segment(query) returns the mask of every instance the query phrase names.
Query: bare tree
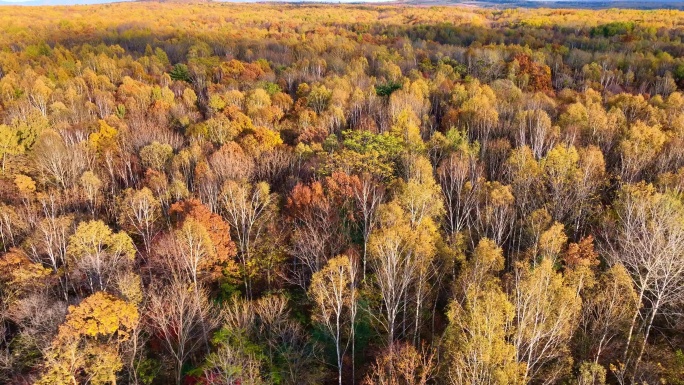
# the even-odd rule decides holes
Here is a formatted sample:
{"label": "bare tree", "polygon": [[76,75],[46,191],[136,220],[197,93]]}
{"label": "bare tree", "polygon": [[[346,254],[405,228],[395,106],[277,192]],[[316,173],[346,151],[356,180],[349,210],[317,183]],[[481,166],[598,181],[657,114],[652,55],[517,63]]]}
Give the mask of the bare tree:
{"label": "bare tree", "polygon": [[523,382],[534,381],[545,384],[554,384],[568,363],[565,359],[569,353],[569,342],[577,322],[581,306],[581,301],[574,288],[565,285],[562,275],[554,270],[552,258],[544,258],[536,267],[530,268],[527,263],[522,263],[515,269],[512,299],[516,311],[515,322],[516,329],[513,339],[517,362],[525,364]]}
{"label": "bare tree", "polygon": [[154,196],[151,190],[146,187],[140,190],[136,190],[128,189],[124,191],[122,199],[120,201],[120,208],[119,223],[132,233],[138,236],[142,239],[145,250],[145,255],[150,255],[152,240],[158,233],[160,229],[161,209],[161,204]]}
{"label": "bare tree", "polygon": [[[622,360],[622,364],[617,370],[619,379],[633,383],[639,375],[639,368],[656,316],[661,315],[664,309],[679,302],[684,296],[684,209],[680,201],[673,197],[655,192],[651,185],[627,185],[622,188],[614,205],[616,222],[610,239],[606,244],[611,263],[621,263],[629,273],[638,296],[638,304],[632,316]],[[640,340],[640,346],[634,346],[636,340]]]}
{"label": "bare tree", "polygon": [[379,290],[381,306],[381,315],[370,314],[387,331],[387,340],[388,346],[392,346],[396,336],[396,330],[398,318],[414,278],[416,257],[413,252],[411,240],[412,231],[403,211],[394,201],[384,206],[383,223],[371,236],[370,247],[372,257],[371,266],[375,276],[375,284]]}
{"label": "bare tree", "polygon": [[20,240],[21,237],[27,229],[28,225],[21,217],[20,215],[14,207],[0,203],[0,242],[3,247],[3,251],[8,251],[11,247],[15,247]]}
{"label": "bare tree", "polygon": [[42,177],[50,183],[60,188],[64,189],[73,187],[85,166],[85,152],[81,145],[68,145],[60,135],[51,129],[42,133],[33,148],[33,159],[38,170]]}
{"label": "bare tree", "polygon": [[346,352],[351,344],[353,349],[354,332],[353,334],[356,312],[356,288],[358,276],[358,268],[355,261],[346,256],[341,256],[330,259],[324,268],[313,275],[312,281],[309,290],[309,296],[314,301],[316,308],[313,318],[325,328],[332,338],[335,346],[338,374],[338,385],[342,384],[343,363]]}
{"label": "bare tree", "polygon": [[204,370],[205,383],[211,385],[234,385],[232,384],[257,385],[264,384],[260,372],[260,363],[253,355],[242,352],[226,344],[222,346],[215,352],[211,354],[207,357],[206,367]]}
{"label": "bare tree", "polygon": [[57,216],[52,212],[46,211],[46,216],[37,225],[28,243],[31,256],[34,261],[46,262],[50,267],[59,277],[62,294],[65,301],[68,301],[68,278],[67,274],[60,274],[60,269],[69,270],[68,266],[67,249],[70,236],[74,229],[74,220],[72,216]]}
{"label": "bare tree", "polygon": [[237,243],[238,253],[242,267],[242,271],[247,299],[252,299],[252,286],[253,244],[259,240],[266,224],[273,218],[273,208],[274,198],[270,193],[270,189],[267,183],[262,182],[253,186],[245,182],[228,181],[224,184],[221,194],[221,201],[226,217]]}
{"label": "bare tree", "polygon": [[296,185],[288,199],[287,208],[291,213],[291,222],[293,226],[291,252],[295,256],[292,271],[294,283],[306,289],[313,273],[319,271],[325,264],[328,259],[341,253],[348,243],[348,236],[344,226],[344,219],[341,214],[341,202],[330,195],[331,190],[329,183],[313,182],[310,186],[301,184]]}
{"label": "bare tree", "polygon": [[205,345],[205,330],[211,330],[215,325],[215,319],[212,306],[208,300],[206,291],[200,286],[189,285],[179,280],[173,280],[171,283],[157,286],[152,289],[146,314],[150,325],[160,338],[162,343],[173,359],[175,372],[175,381],[177,385],[182,384],[182,367],[201,346]]}
{"label": "bare tree", "polygon": [[446,215],[444,224],[447,234],[453,234],[464,230],[477,203],[477,192],[480,182],[480,178],[481,168],[475,163],[473,158],[469,158],[457,153],[453,153],[447,158],[442,161],[438,169],[437,173],[443,196]]}
{"label": "bare tree", "polygon": [[276,361],[283,363],[281,371],[277,374],[284,384],[317,384],[321,382],[323,374],[319,367],[321,361],[319,347],[309,339],[305,331],[300,324],[290,319],[286,298],[282,296],[268,296],[255,301],[236,300],[221,309],[222,318],[224,323],[224,330],[238,338],[232,339],[232,348],[243,353],[248,347],[243,343],[250,341],[266,347],[265,353],[266,359],[272,367]]}
{"label": "bare tree", "polygon": [[368,241],[373,230],[377,222],[377,211],[384,198],[384,190],[380,184],[373,180],[371,176],[366,174],[360,178],[360,184],[355,185],[354,196],[356,202],[357,208],[361,215],[362,223],[363,246],[362,263],[362,267],[363,279],[365,280],[367,269]]}
{"label": "bare tree", "polygon": [[555,131],[557,128],[551,126],[551,120],[546,112],[541,109],[534,109],[530,110],[521,111],[517,114],[515,119],[518,126],[518,131],[516,139],[518,146],[522,146],[529,145],[537,159],[541,158],[555,143],[557,134]]}
{"label": "bare tree", "polygon": [[[589,340],[592,347],[591,351],[594,352],[594,364],[598,364],[604,351],[617,337],[626,332],[633,314],[639,306],[637,302],[637,294],[632,285],[631,277],[622,264],[616,263],[602,275],[597,284],[589,293],[583,307],[582,318],[580,326]],[[619,338],[618,345],[614,350],[620,349],[623,341]]]}

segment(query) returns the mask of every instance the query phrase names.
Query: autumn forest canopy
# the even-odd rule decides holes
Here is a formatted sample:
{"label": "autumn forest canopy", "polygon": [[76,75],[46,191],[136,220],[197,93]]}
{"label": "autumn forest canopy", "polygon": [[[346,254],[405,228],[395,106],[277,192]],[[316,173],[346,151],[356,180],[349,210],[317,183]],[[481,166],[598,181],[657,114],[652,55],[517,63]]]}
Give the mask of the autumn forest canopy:
{"label": "autumn forest canopy", "polygon": [[180,3],[125,3],[75,7],[0,7],[0,384],[91,385],[302,385],[561,384],[588,385],[684,384],[684,12],[673,11],[438,8],[397,6]]}

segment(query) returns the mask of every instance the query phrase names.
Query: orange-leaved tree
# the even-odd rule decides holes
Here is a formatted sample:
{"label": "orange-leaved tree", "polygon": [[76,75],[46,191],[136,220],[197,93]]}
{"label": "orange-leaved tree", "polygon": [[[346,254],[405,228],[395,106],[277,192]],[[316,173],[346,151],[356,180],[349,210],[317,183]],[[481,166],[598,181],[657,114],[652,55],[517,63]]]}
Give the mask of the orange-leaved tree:
{"label": "orange-leaved tree", "polygon": [[233,258],[237,252],[235,244],[231,239],[229,225],[217,214],[211,212],[209,208],[196,199],[188,199],[172,205],[169,211],[170,216],[175,222],[175,237],[181,262],[181,269],[185,271],[195,286],[201,278],[210,280],[214,280],[222,275],[232,277],[236,275],[238,268]]}

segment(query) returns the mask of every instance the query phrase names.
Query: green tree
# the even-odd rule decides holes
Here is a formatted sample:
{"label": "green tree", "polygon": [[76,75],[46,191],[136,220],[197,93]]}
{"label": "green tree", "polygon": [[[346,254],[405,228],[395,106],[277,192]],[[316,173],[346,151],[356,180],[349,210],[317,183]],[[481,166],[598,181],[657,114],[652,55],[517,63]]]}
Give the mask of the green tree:
{"label": "green tree", "polygon": [[164,171],[166,166],[173,156],[173,148],[168,144],[163,144],[156,141],[143,147],[140,151],[140,156],[143,166],[160,171]]}

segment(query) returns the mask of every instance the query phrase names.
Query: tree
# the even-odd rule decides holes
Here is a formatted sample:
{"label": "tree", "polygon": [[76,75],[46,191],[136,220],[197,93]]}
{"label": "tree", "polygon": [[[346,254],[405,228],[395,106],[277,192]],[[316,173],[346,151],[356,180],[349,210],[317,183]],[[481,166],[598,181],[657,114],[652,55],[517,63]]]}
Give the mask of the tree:
{"label": "tree", "polygon": [[642,183],[635,185],[626,185],[622,187],[614,204],[614,215],[611,228],[611,241],[606,245],[611,264],[621,264],[628,271],[638,298],[627,333],[627,338],[620,365],[616,366],[617,377],[624,381],[634,382],[640,375],[639,368],[656,316],[662,313],[665,308],[676,304],[682,300],[684,283],[684,211],[680,200],[668,195],[655,192],[653,186]]}
{"label": "tree", "polygon": [[103,120],[98,120],[98,130],[89,135],[87,143],[89,147],[96,155],[103,164],[109,175],[110,180],[114,181],[118,171],[116,167],[121,167],[121,156],[122,150],[120,143],[122,136],[120,131]]}
{"label": "tree", "polygon": [[120,345],[130,338],[130,333],[136,328],[139,321],[139,313],[135,305],[102,292],[98,292],[84,299],[78,306],[70,306],[66,321],[60,327],[57,335],[50,349],[46,354],[45,371],[36,383],[42,385],[54,384],[65,385],[78,383],[103,384],[115,384],[117,373],[123,366],[119,353]]}
{"label": "tree", "polygon": [[353,184],[353,190],[357,211],[359,211],[361,220],[361,228],[363,239],[362,268],[363,280],[365,281],[367,269],[368,243],[371,234],[377,223],[377,211],[383,201],[385,193],[382,184],[374,180],[370,174],[365,174],[359,179],[359,183]]}
{"label": "tree", "polygon": [[85,164],[85,160],[83,154],[83,148],[78,145],[68,146],[58,132],[47,130],[41,133],[36,142],[32,148],[31,153],[37,170],[45,181],[58,187],[63,189],[70,188],[74,186]]}
{"label": "tree", "polygon": [[518,126],[517,141],[519,147],[528,146],[532,149],[534,156],[538,159],[545,155],[548,150],[553,147],[557,134],[552,126],[551,121],[548,115],[545,111],[539,109],[522,111],[517,114],[515,119]]}
{"label": "tree", "polygon": [[6,251],[11,247],[16,246],[21,240],[29,228],[26,218],[22,218],[15,208],[9,205],[0,204],[0,242],[2,242],[3,250]]}
{"label": "tree", "polygon": [[[624,351],[623,339],[617,337],[624,337],[629,329],[631,318],[639,306],[637,293],[632,285],[631,278],[625,267],[617,263],[601,275],[595,287],[589,290],[583,310],[580,326],[589,345],[587,350],[594,355],[593,363],[605,362],[609,363],[616,359],[620,359],[619,353]],[[608,359],[602,359],[608,355]]]}
{"label": "tree", "polygon": [[566,147],[562,145],[556,145],[538,162],[543,174],[543,180],[545,185],[546,205],[554,220],[561,221],[576,232],[580,231],[590,213],[596,209],[597,203],[597,194],[604,177],[605,165],[602,152],[594,147],[585,148],[577,150],[574,146]]}
{"label": "tree", "polygon": [[514,148],[506,161],[506,181],[510,184],[515,200],[517,214],[521,217],[527,216],[537,209],[541,208],[545,198],[542,190],[536,187],[543,184],[543,170],[540,165],[536,160],[532,151],[528,146]]}
{"label": "tree", "polygon": [[317,344],[309,338],[299,323],[291,319],[286,298],[280,295],[272,295],[248,302],[236,297],[221,309],[223,326],[214,338],[220,349],[224,348],[233,350],[237,357],[251,357],[258,360],[263,374],[269,380],[277,379],[288,385],[303,384],[316,384],[321,382],[324,375],[320,369],[320,350]]}
{"label": "tree", "polygon": [[362,129],[361,131],[342,131],[342,142],[343,148],[330,156],[328,168],[332,171],[341,170],[349,174],[368,174],[385,182],[389,181],[397,171],[400,155],[403,149],[401,139],[387,132],[379,135]]}
{"label": "tree", "polygon": [[397,335],[396,331],[398,319],[402,305],[406,299],[408,291],[414,279],[414,275],[417,268],[415,255],[412,250],[415,240],[407,215],[397,202],[393,201],[381,206],[380,225],[371,235],[369,242],[369,247],[372,258],[370,262],[375,278],[374,282],[379,292],[381,302],[379,315],[373,315],[387,332],[387,345],[392,346]]}
{"label": "tree", "polygon": [[[202,284],[206,282],[212,283],[222,277],[229,283],[235,278],[237,268],[232,258],[235,254],[235,244],[230,240],[229,225],[218,215],[213,213],[196,199],[175,203],[170,210],[170,215],[176,218],[176,225],[172,234],[162,240],[162,246],[157,254],[162,256],[165,267],[170,268],[174,280],[191,283],[197,304],[203,303]],[[208,351],[209,330],[204,323],[200,323],[202,330],[202,341]]]}
{"label": "tree", "polygon": [[583,362],[580,366],[579,373],[577,377],[577,381],[578,385],[604,385],[606,381],[606,369],[602,366],[598,364],[589,362]]}
{"label": "tree", "polygon": [[492,241],[485,238],[480,240],[472,256],[461,272],[455,287],[456,297],[450,304],[448,313],[449,325],[445,332],[448,363],[446,377],[453,384],[508,384],[521,382],[527,363],[516,361],[515,346],[510,342],[515,334],[513,321],[516,314],[514,307],[501,287],[501,282],[497,275],[504,269],[504,261],[502,249],[496,246]]}
{"label": "tree", "polygon": [[28,243],[33,260],[44,262],[52,269],[53,273],[59,277],[62,293],[64,300],[68,300],[69,283],[68,274],[66,274],[70,269],[68,248],[70,236],[74,230],[74,219],[72,215],[57,216],[50,206],[46,205],[44,207],[45,216],[37,225],[33,233],[29,238]]}
{"label": "tree", "polygon": [[15,296],[26,292],[30,292],[33,289],[44,287],[51,272],[50,269],[43,267],[40,263],[32,262],[22,250],[13,248],[6,253],[4,253],[0,259],[0,266],[4,272],[0,275],[0,279],[4,284],[12,287],[12,291]]}
{"label": "tree", "polygon": [[[211,167],[218,179],[222,183],[228,180],[250,180],[255,170],[255,163],[254,159],[247,155],[241,147],[236,142],[231,142],[222,146],[212,154],[209,160]],[[262,165],[264,161],[262,158]]]}
{"label": "tree", "polygon": [[418,117],[416,116],[414,112],[407,108],[403,109],[392,117],[392,125],[389,132],[399,139],[405,150],[410,154],[416,151],[422,150],[424,146],[421,136]]}
{"label": "tree", "polygon": [[175,231],[174,236],[177,243],[181,267],[193,285],[197,286],[200,281],[200,277],[203,273],[220,274],[223,260],[217,253],[211,238],[206,228],[200,223],[192,218],[184,221],[182,227]]}
{"label": "tree", "polygon": [[172,80],[179,80],[187,82],[190,82],[191,80],[187,65],[180,63],[179,63],[174,66],[169,74]]}
{"label": "tree", "polygon": [[480,175],[481,171],[476,158],[459,152],[454,152],[442,161],[438,168],[437,173],[442,192],[446,215],[444,224],[447,234],[455,234],[465,230],[467,225],[471,220],[470,216],[475,207],[477,200],[477,190],[480,185]]}
{"label": "tree", "polygon": [[183,366],[201,346],[205,345],[206,332],[212,328],[214,320],[212,305],[208,301],[207,294],[202,287],[193,285],[189,286],[185,282],[174,280],[168,284],[158,286],[152,289],[148,306],[145,313],[147,321],[155,332],[164,347],[173,358],[175,381],[177,385],[182,384]]}
{"label": "tree", "polygon": [[224,184],[221,193],[222,206],[237,242],[238,254],[242,265],[241,273],[245,286],[245,294],[249,300],[252,296],[252,279],[255,269],[253,257],[255,246],[261,239],[263,231],[268,223],[274,216],[274,197],[270,192],[270,188],[267,183],[263,182],[254,185],[244,182],[237,182],[230,180]]}
{"label": "tree", "polygon": [[255,359],[252,355],[241,352],[233,348],[229,345],[223,345],[215,352],[210,354],[207,359],[206,367],[204,370],[205,383],[212,385],[230,385],[234,384],[255,385],[265,384],[261,377],[259,361]]}
{"label": "tree", "polygon": [[436,370],[436,362],[435,353],[424,345],[420,351],[411,345],[407,344],[397,344],[398,346],[390,347],[384,352],[379,355],[363,383],[365,385],[428,385],[433,378]]}
{"label": "tree", "polygon": [[345,227],[347,218],[346,213],[351,212],[352,192],[350,186],[340,186],[334,177],[326,177],[322,183],[317,181],[309,185],[301,184],[296,185],[287,200],[286,209],[288,210],[292,227],[292,252],[295,257],[293,271],[293,278],[297,284],[306,289],[313,273],[319,271],[325,264],[328,259],[342,252],[348,243],[348,234]]}
{"label": "tree", "polygon": [[436,274],[434,263],[437,252],[436,245],[440,239],[437,224],[444,212],[440,188],[433,176],[433,169],[426,157],[417,157],[410,168],[410,176],[407,182],[399,184],[397,199],[407,214],[411,229],[415,237],[412,241],[411,247],[415,260],[415,281],[413,287],[413,300],[415,304],[413,318],[413,338],[414,344],[418,344],[418,339],[422,324],[423,310],[428,300],[428,295],[432,292],[431,288],[432,279]]}
{"label": "tree", "polygon": [[76,229],[74,234],[69,238],[67,253],[76,268],[85,273],[89,290],[94,293],[99,290],[106,290],[111,288],[110,284],[116,272],[123,268],[135,258],[135,248],[131,239],[125,232],[114,233],[104,222],[97,220],[93,221],[81,222]]}
{"label": "tree", "polygon": [[478,82],[474,82],[470,87],[470,97],[461,104],[458,119],[461,125],[468,131],[470,141],[477,141],[482,145],[481,152],[482,157],[487,150],[493,133],[499,123],[499,115],[494,106],[496,102],[496,96],[488,86],[480,86]]}
{"label": "tree", "polygon": [[213,280],[222,275],[230,277],[237,271],[232,257],[236,256],[236,247],[230,237],[230,226],[217,214],[213,213],[198,200],[191,199],[176,203],[170,207],[169,215],[176,220],[174,235],[178,253],[175,257],[180,257],[178,261],[190,280],[196,285],[200,282],[200,275],[206,275],[206,279]]}
{"label": "tree", "polygon": [[271,105],[271,100],[270,96],[264,89],[260,88],[256,88],[246,97],[245,101],[245,105],[247,112],[249,116],[253,117],[262,109]]}
{"label": "tree", "polygon": [[[354,346],[354,330],[357,311],[357,302],[358,268],[354,260],[346,256],[339,256],[329,260],[323,268],[314,274],[308,292],[315,305],[316,309],[313,314],[313,319],[324,327],[326,331],[332,338],[335,345],[338,373],[338,384],[342,385],[342,376],[344,356],[351,343],[353,352]],[[354,375],[352,370],[352,380]]]}
{"label": "tree", "polygon": [[39,76],[34,82],[30,89],[28,97],[30,102],[32,106],[38,110],[43,116],[47,116],[48,105],[54,86],[51,81],[43,76]]}
{"label": "tree", "polygon": [[581,300],[574,288],[564,282],[564,277],[554,269],[554,260],[549,257],[544,257],[533,266],[525,262],[518,263],[514,271],[514,286],[511,298],[515,308],[515,333],[512,339],[515,350],[516,361],[525,366],[521,377],[523,382],[536,381],[550,385],[563,375],[569,364],[569,341],[573,334],[581,308]]}
{"label": "tree", "polygon": [[273,151],[284,143],[278,132],[262,126],[258,126],[241,137],[239,141],[240,145],[245,149],[245,152],[256,158]]}
{"label": "tree", "polygon": [[160,222],[162,218],[161,205],[159,201],[149,188],[145,187],[139,190],[127,189],[123,193],[119,201],[119,213],[118,222],[125,230],[140,237],[143,243],[145,255],[150,255],[151,251],[152,240],[158,233],[160,229]]}
{"label": "tree", "polygon": [[155,141],[148,145],[147,145],[140,150],[140,156],[143,166],[154,169],[159,171],[163,171],[173,155],[173,148],[168,144],[163,144]]}
{"label": "tree", "polygon": [[667,136],[662,131],[659,125],[649,125],[641,121],[638,121],[629,128],[626,138],[619,142],[619,146],[621,158],[621,176],[627,182],[636,182],[641,174],[648,166],[652,164],[657,156],[661,151],[667,140]]}
{"label": "tree", "polygon": [[510,185],[504,185],[499,182],[488,182],[484,183],[479,192],[478,203],[475,209],[473,226],[475,230],[480,237],[486,237],[491,239],[497,244],[502,244],[509,238],[514,216],[514,209],[513,205],[515,198]]}
{"label": "tree", "polygon": [[520,53],[515,55],[514,59],[518,64],[521,75],[527,76],[527,88],[532,91],[542,91],[551,92],[551,70],[548,65],[535,62],[530,56],[522,53]]}
{"label": "tree", "polygon": [[325,85],[314,85],[307,96],[307,100],[309,105],[317,114],[321,114],[328,106],[333,92],[329,90]]}
{"label": "tree", "polygon": [[98,208],[99,204],[98,198],[100,197],[102,185],[102,181],[100,179],[96,174],[91,171],[87,171],[82,174],[80,178],[79,183],[85,194],[85,197],[90,207],[91,216],[95,217],[95,212]]}
{"label": "tree", "polygon": [[2,171],[4,174],[5,170],[6,163],[8,156],[19,154],[23,152],[24,150],[23,146],[20,145],[20,139],[18,135],[17,131],[6,125],[0,125],[0,156],[2,159]]}

